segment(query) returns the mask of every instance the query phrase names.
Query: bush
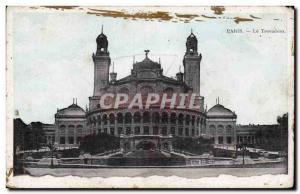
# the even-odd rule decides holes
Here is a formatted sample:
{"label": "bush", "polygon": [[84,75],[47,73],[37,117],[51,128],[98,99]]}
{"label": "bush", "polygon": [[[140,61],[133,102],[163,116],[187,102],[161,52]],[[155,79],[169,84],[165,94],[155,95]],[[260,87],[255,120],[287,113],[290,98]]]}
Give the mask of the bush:
{"label": "bush", "polygon": [[212,151],[213,147],[213,143],[212,139],[206,139],[201,137],[197,138],[187,137],[175,137],[173,140],[172,145],[173,143],[173,148],[180,151],[184,151],[199,155],[204,153]]}
{"label": "bush", "polygon": [[120,148],[120,138],[115,136],[104,133],[100,133],[96,135],[94,134],[86,136],[82,139],[80,146],[80,150],[86,152],[86,153],[95,154],[104,153],[102,152],[108,151],[115,150]]}

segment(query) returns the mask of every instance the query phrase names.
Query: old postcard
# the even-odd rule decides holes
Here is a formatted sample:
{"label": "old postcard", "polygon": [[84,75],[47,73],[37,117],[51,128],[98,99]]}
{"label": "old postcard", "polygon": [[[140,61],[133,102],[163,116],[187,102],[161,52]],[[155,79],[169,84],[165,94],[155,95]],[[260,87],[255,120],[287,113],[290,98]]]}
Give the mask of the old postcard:
{"label": "old postcard", "polygon": [[7,187],[12,188],[292,188],[294,183],[294,7],[227,7],[221,6],[191,7],[105,7],[53,6],[16,7],[7,7],[7,175]]}

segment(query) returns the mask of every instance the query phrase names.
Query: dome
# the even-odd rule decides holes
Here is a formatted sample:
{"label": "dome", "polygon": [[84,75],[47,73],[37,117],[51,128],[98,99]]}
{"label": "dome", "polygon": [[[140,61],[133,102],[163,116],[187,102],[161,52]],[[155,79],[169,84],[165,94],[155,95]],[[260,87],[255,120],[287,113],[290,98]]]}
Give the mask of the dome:
{"label": "dome", "polygon": [[224,106],[220,104],[216,104],[216,105],[209,109],[207,113],[207,116],[210,117],[231,117],[236,118],[236,114],[229,109],[225,108]]}
{"label": "dome", "polygon": [[76,104],[73,104],[68,107],[63,109],[58,110],[57,115],[62,116],[85,116],[85,112],[81,107]]}
{"label": "dome", "polygon": [[186,43],[186,48],[188,53],[193,53],[197,52],[197,43],[198,45],[197,41],[198,42],[196,37],[191,31],[191,33],[188,37]]}
{"label": "dome", "polygon": [[153,61],[147,57],[142,61],[134,64],[135,68],[140,69],[160,69],[161,67],[162,66],[158,63]]}
{"label": "dome", "polygon": [[195,35],[192,33],[188,36],[187,41],[188,42],[196,42],[197,44],[197,39]]}
{"label": "dome", "polygon": [[103,46],[107,45],[108,43],[108,42],[107,38],[105,34],[101,33],[100,36],[99,34],[96,40],[97,44],[99,44]]}

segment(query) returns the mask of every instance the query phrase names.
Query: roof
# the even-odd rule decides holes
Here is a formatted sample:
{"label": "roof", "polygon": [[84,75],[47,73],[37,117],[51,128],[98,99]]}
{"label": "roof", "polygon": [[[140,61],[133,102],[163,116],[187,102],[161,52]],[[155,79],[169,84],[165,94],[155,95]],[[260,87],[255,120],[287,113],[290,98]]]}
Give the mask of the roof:
{"label": "roof", "polygon": [[208,110],[207,115],[209,117],[229,117],[236,118],[236,114],[234,112],[220,104],[217,104],[213,106],[213,107]]}
{"label": "roof", "polygon": [[56,116],[85,116],[85,112],[81,107],[76,104],[72,103],[74,104],[72,104],[66,108],[61,109],[57,111]]}
{"label": "roof", "polygon": [[146,56],[146,57],[143,61],[135,63],[133,67],[135,69],[160,69],[161,67],[162,66],[158,63],[153,61]]}

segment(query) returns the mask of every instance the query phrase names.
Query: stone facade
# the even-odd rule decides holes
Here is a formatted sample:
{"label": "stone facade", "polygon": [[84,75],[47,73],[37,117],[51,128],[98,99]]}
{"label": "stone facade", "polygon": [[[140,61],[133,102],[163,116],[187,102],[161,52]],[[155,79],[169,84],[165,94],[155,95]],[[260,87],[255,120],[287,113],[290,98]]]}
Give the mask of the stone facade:
{"label": "stone facade", "polygon": [[236,114],[222,105],[218,103],[217,104],[207,111],[206,117],[207,116],[206,120],[207,126],[206,131],[203,132],[204,135],[211,137],[214,139],[214,144],[217,145],[225,145],[229,146],[231,145],[235,145],[237,141],[236,138],[236,118],[237,118]]}
{"label": "stone facade", "polygon": [[56,129],[55,134],[55,142],[58,146],[63,147],[68,147],[78,146],[80,139],[86,135],[87,135],[86,128],[86,122],[85,111],[75,103],[73,101],[73,104],[66,108],[62,109],[58,109],[56,114],[55,115],[55,125]]}
{"label": "stone facade", "polygon": [[[164,75],[160,62],[155,62],[150,59],[149,54],[149,50],[145,50],[145,56],[144,60],[132,64],[131,74],[121,79],[117,79],[117,74],[113,71],[109,73],[111,62],[110,55],[108,49],[108,40],[106,35],[102,32],[96,39],[97,47],[96,51],[92,56],[94,63],[94,90],[93,94],[89,99],[89,106],[85,111],[75,103],[64,109],[58,110],[55,116],[55,142],[61,146],[77,146],[82,136],[89,134],[106,133],[121,137],[121,147],[124,152],[136,149],[141,145],[146,145],[152,149],[161,149],[172,150],[171,140],[173,136],[190,137],[196,137],[203,136],[215,138],[215,144],[229,144],[231,145],[236,143],[236,133],[235,129],[236,117],[234,113],[228,117],[227,112],[222,112],[217,116],[211,114],[215,108],[214,107],[207,112],[204,108],[204,97],[200,95],[200,64],[202,56],[198,51],[198,42],[196,37],[192,32],[188,37],[186,41],[186,50],[183,61],[184,72],[178,72],[175,79]],[[107,93],[118,94],[128,94],[131,99],[135,94],[140,93],[143,99],[148,93],[165,94],[170,97],[174,94],[196,94],[196,104],[200,105],[200,109],[173,109],[167,106],[162,109],[161,107],[154,105],[147,109],[134,108],[128,109],[125,104],[117,108],[105,109],[100,105],[100,97]],[[216,129],[222,126],[222,133],[215,133]],[[215,126],[214,130],[207,126]]]}

